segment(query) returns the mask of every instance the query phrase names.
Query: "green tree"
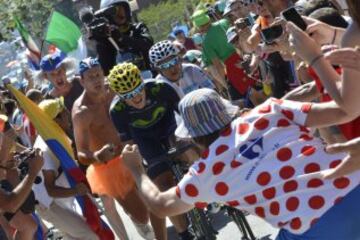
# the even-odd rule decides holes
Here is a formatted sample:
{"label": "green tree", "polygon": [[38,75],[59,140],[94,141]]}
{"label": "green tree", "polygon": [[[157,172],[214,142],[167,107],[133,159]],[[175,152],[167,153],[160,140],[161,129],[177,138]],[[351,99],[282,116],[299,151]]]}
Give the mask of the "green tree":
{"label": "green tree", "polygon": [[58,1],[40,0],[0,0],[0,33],[5,39],[9,37],[11,31],[15,28],[15,24],[13,16],[17,16],[22,22],[29,30],[35,39],[41,39],[45,27],[47,23],[47,20],[54,6]]}
{"label": "green tree", "polygon": [[196,6],[199,2],[199,0],[169,0],[165,1],[162,1],[157,4],[153,4],[139,12],[138,15],[139,20],[145,22],[149,28],[156,42],[157,41],[166,39],[167,35],[171,32],[172,25],[176,23],[186,23],[189,19],[189,17]]}

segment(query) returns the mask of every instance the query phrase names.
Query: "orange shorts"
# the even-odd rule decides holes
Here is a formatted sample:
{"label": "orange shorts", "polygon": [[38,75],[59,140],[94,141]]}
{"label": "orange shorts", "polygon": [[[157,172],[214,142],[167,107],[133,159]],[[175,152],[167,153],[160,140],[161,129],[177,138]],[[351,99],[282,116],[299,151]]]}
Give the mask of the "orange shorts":
{"label": "orange shorts", "polygon": [[122,158],[118,157],[108,162],[103,164],[96,163],[89,166],[87,170],[86,176],[92,191],[94,193],[101,195],[107,195],[115,198],[120,197],[123,199],[135,186],[135,182],[131,173],[123,164],[121,159]]}

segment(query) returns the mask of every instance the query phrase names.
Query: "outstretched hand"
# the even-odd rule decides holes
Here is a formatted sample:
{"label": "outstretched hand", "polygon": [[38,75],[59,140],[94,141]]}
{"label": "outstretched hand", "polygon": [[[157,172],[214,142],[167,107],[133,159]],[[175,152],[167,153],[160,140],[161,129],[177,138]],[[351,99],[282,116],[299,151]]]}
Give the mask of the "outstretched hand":
{"label": "outstretched hand", "polygon": [[326,148],[327,152],[332,154],[333,153],[347,152],[348,154],[338,166],[334,169],[329,170],[325,173],[323,174],[324,178],[330,179],[340,177],[351,173],[355,171],[360,170],[360,138],[357,138],[350,141],[344,143],[340,143],[331,145]]}

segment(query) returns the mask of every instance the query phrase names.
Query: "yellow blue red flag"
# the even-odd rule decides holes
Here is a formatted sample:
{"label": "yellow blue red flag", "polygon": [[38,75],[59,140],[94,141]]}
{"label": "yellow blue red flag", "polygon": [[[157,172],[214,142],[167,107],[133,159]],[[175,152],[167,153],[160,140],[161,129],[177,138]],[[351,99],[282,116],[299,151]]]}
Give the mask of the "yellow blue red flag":
{"label": "yellow blue red flag", "polygon": [[[78,183],[82,182],[88,184],[84,173],[79,169],[74,160],[74,154],[71,145],[71,141],[59,125],[38,107],[38,106],[10,84],[6,86],[16,98],[20,106],[26,114],[36,129],[38,133],[44,140],[53,153],[58,159],[71,187],[75,187]],[[98,235],[100,240],[114,240],[114,235],[111,230],[101,218],[97,208],[89,196],[77,196],[76,199],[81,208],[87,223],[94,232]]]}

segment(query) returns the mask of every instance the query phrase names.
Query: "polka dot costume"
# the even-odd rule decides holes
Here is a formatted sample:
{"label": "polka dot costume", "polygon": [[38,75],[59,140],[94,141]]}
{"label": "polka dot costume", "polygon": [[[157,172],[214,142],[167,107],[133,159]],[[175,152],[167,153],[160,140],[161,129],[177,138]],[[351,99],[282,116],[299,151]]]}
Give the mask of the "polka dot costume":
{"label": "polka dot costume", "polygon": [[324,150],[324,144],[320,139],[313,137],[310,130],[304,126],[307,114],[311,109],[311,105],[295,102],[270,99],[246,115],[236,119],[207,150],[203,152],[201,159],[193,165],[177,187],[177,194],[184,202],[198,206],[205,206],[205,202],[221,202],[247,211],[264,219],[275,227],[283,228],[295,234],[301,234],[307,230],[328,210],[337,203],[358,184],[360,174],[356,173],[343,177],[331,180],[325,180],[320,178],[320,171],[335,167],[340,164],[345,154],[327,154]]}

